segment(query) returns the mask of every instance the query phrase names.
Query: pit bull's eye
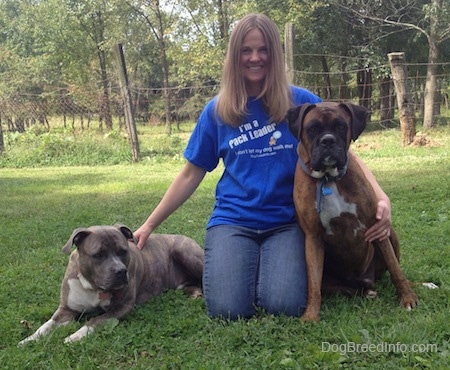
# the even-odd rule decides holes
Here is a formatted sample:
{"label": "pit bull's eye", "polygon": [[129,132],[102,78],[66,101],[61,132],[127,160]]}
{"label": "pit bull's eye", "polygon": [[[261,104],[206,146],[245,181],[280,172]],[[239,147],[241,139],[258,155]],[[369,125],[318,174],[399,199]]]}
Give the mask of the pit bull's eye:
{"label": "pit bull's eye", "polygon": [[98,259],[102,259],[104,257],[104,253],[102,252],[97,252],[99,253],[95,253],[93,256],[93,258]]}
{"label": "pit bull's eye", "polygon": [[119,251],[118,254],[119,257],[125,257],[128,253],[129,252],[125,249],[123,249]]}

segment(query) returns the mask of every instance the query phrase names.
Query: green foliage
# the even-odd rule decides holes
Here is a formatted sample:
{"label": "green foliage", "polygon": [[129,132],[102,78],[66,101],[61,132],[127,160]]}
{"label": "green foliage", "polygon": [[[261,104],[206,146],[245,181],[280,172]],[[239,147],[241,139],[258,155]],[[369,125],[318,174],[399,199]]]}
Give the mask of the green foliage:
{"label": "green foliage", "polygon": [[[400,130],[373,131],[364,133],[354,145],[354,149],[374,172],[393,203],[393,222],[402,243],[402,268],[412,282],[432,281],[441,287],[437,291],[414,285],[420,299],[420,307],[408,313],[398,306],[394,288],[386,275],[377,285],[378,298],[374,300],[336,296],[324,298],[321,323],[305,325],[296,318],[274,317],[261,312],[253,319],[230,322],[207,318],[203,299],[191,300],[179,292],[168,292],[138,307],[120,322],[113,320],[78,344],[65,345],[62,340],[81,326],[86,318],[59,329],[40,341],[19,349],[16,344],[49,318],[57,307],[60,284],[68,258],[59,251],[75,227],[121,222],[136,230],[157,204],[183,164],[181,152],[193,126],[186,127],[173,138],[164,137],[164,127],[139,127],[142,148],[150,155],[139,164],[65,166],[42,166],[38,168],[0,168],[0,270],[2,287],[0,291],[0,361],[2,369],[300,369],[447,369],[450,350],[448,331],[449,291],[448,262],[450,258],[450,203],[448,194],[450,153],[450,129],[448,125],[429,132],[429,146],[400,148]],[[214,203],[214,187],[221,173],[219,169],[207,175],[193,196],[158,228],[157,232],[184,233],[203,244],[204,228]],[[103,135],[84,132],[72,137],[74,141],[91,140],[124,140],[120,133],[115,132],[106,139]],[[37,145],[27,132],[13,140],[32,140],[26,144],[34,152]],[[43,133],[33,133],[59,146],[59,141]],[[412,344],[433,346],[414,350],[400,350]],[[163,151],[171,146],[180,150],[179,154]],[[394,345],[390,351],[377,346]]]}
{"label": "green foliage", "polygon": [[[56,128],[49,131],[43,125],[34,125],[23,133],[13,132],[5,133],[5,151],[0,156],[0,167],[16,167],[67,166],[85,166],[123,164],[130,163],[132,159],[130,148],[125,132],[119,129],[103,133],[95,127],[81,131],[61,128]],[[182,131],[176,132],[170,136],[165,133],[165,126],[138,126],[138,132],[140,143],[140,149],[143,162],[163,162],[171,159],[177,162],[183,161],[183,153],[186,142],[193,127],[193,123],[185,123],[179,127]]]}
{"label": "green foliage", "polygon": [[0,156],[0,167],[12,167],[57,166],[82,165],[114,164],[128,162],[131,160],[130,148],[129,148],[126,137],[118,131],[113,131],[106,134],[90,131],[84,133],[74,132],[67,130],[60,131],[56,130],[48,132],[40,132],[41,126],[33,126],[38,129],[32,129],[22,133],[13,132],[5,134],[5,145],[8,149]]}

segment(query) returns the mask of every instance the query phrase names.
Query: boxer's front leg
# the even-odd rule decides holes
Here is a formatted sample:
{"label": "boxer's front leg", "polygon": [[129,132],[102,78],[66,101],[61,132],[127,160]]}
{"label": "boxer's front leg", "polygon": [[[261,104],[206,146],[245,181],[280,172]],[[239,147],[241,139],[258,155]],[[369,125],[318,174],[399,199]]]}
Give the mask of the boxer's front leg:
{"label": "boxer's front leg", "polygon": [[402,271],[398,260],[393,247],[390,240],[386,239],[387,240],[379,241],[375,242],[381,252],[387,269],[390,275],[392,282],[396,289],[397,294],[400,300],[400,304],[408,310],[416,307],[418,303],[418,297],[412,289],[409,282]]}
{"label": "boxer's front leg", "polygon": [[320,320],[321,294],[321,289],[323,273],[324,259],[324,244],[319,236],[306,233],[305,238],[305,252],[308,281],[308,300],[306,309],[300,320],[307,322],[312,321],[316,322]]}

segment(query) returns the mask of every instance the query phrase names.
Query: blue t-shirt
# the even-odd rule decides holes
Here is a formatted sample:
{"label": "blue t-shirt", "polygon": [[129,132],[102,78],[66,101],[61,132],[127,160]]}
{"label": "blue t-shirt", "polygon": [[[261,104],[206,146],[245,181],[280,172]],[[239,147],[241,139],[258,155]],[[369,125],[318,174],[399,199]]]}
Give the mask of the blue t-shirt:
{"label": "blue t-shirt", "polygon": [[[278,124],[271,122],[260,99],[249,98],[247,104],[248,115],[242,124],[236,127],[223,123],[217,116],[215,109],[216,98],[213,98],[205,107],[190,138],[184,154],[186,159],[193,164],[208,171],[214,170],[222,158],[225,169],[217,185],[215,205],[207,227],[226,224],[237,225],[260,230],[265,230],[295,221],[295,210],[293,202],[293,191],[294,175],[298,156],[296,150],[298,141],[290,132],[286,120]],[[303,88],[292,87],[293,100],[296,105],[308,102],[312,103],[321,102],[320,98]]]}

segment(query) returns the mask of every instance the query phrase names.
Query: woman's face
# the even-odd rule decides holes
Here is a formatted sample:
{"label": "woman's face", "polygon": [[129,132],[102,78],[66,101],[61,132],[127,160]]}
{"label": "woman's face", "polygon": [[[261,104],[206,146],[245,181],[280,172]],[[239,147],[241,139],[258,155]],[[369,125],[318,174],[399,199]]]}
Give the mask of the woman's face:
{"label": "woman's face", "polygon": [[248,96],[257,96],[261,91],[265,77],[267,77],[269,60],[268,50],[263,35],[260,30],[255,28],[248,32],[243,41],[240,52],[240,66],[242,75],[245,81]]}

